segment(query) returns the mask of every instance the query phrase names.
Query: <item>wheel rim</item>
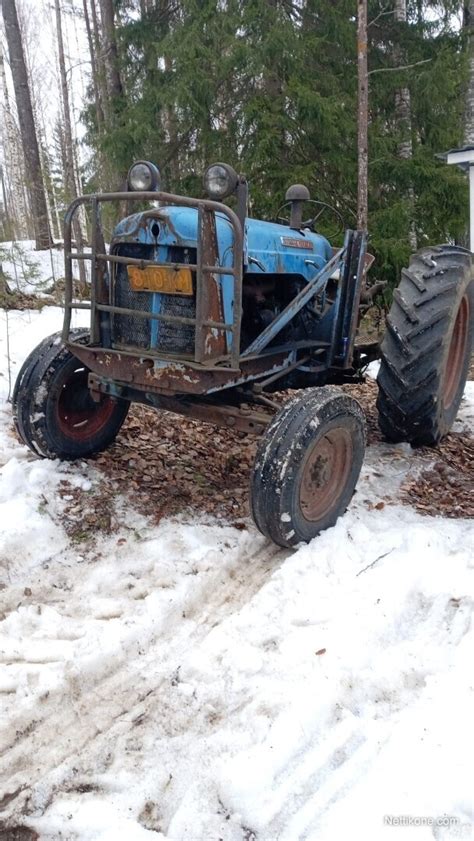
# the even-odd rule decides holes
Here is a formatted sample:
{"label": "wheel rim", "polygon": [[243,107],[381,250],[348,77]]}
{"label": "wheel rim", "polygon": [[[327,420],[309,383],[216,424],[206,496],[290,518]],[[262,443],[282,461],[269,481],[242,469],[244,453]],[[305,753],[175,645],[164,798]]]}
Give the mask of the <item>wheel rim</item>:
{"label": "wheel rim", "polygon": [[109,424],[117,404],[109,397],[105,397],[98,403],[92,400],[88,386],[88,369],[82,368],[75,370],[67,376],[61,386],[56,406],[56,413],[58,425],[63,435],[77,442],[83,443],[99,433]]}
{"label": "wheel rim", "polygon": [[328,514],[338,501],[345,489],[351,468],[353,455],[352,439],[348,430],[341,427],[336,427],[329,431],[320,439],[314,445],[307,455],[303,466],[299,497],[301,511],[305,519],[311,522],[319,521]]}
{"label": "wheel rim", "polygon": [[444,380],[443,393],[443,403],[445,409],[449,409],[457,393],[462,373],[466,350],[469,326],[469,300],[467,294],[461,300],[458,310],[448,353]]}

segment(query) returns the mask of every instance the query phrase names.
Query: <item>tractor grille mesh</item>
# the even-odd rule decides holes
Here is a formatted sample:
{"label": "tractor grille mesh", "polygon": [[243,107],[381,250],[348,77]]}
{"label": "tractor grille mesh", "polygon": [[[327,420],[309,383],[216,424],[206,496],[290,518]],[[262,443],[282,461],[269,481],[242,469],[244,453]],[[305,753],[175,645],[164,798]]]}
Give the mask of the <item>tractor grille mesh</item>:
{"label": "tractor grille mesh", "polygon": [[[159,331],[158,351],[194,354],[195,329],[193,325],[174,324],[161,322]],[[195,287],[193,296],[162,295],[161,313],[189,318],[195,318],[196,312]],[[191,263],[196,263],[196,250],[173,246],[169,250],[169,258],[170,262]]]}
{"label": "tractor grille mesh", "polygon": [[[148,349],[151,344],[151,321],[129,315],[114,315],[113,320],[113,331],[114,343]],[[158,339],[155,350],[163,352],[194,354],[195,329],[193,325],[173,324],[160,321],[158,325]],[[126,266],[118,265],[115,287],[115,305],[131,309],[152,311],[152,293],[144,292],[134,292],[130,287]],[[169,295],[161,294],[161,314],[194,318],[196,313],[195,290],[193,296]],[[124,244],[116,252],[122,256],[128,256],[140,259],[153,259],[154,245]],[[196,259],[196,250],[176,247],[169,247],[168,262],[194,263]]]}
{"label": "tractor grille mesh", "polygon": [[[143,318],[134,317],[130,315],[113,315],[113,341],[118,344],[144,348],[150,348],[151,333],[150,321]],[[147,292],[134,292],[130,286],[126,266],[119,264],[117,268],[115,287],[115,305],[121,307],[137,310],[151,311],[152,294]],[[139,259],[153,259],[154,246],[131,244],[125,244],[120,246],[117,252],[120,256],[127,256]]]}

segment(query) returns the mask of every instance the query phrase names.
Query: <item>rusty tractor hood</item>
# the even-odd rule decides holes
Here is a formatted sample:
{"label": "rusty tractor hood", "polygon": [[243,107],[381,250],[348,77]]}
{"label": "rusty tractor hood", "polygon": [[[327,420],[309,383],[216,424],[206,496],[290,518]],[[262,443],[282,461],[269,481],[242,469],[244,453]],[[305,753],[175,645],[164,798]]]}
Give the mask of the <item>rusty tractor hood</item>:
{"label": "rusty tractor hood", "polygon": [[[243,260],[246,272],[265,273],[299,274],[309,278],[332,257],[332,249],[328,241],[322,236],[309,230],[295,231],[284,225],[251,218],[247,218],[245,223]],[[122,243],[129,243],[196,248],[197,242],[198,213],[196,209],[174,206],[163,206],[131,215],[125,218],[116,226],[111,246],[112,250]],[[225,215],[216,212],[216,226],[220,264],[224,266],[232,264],[232,228]]]}

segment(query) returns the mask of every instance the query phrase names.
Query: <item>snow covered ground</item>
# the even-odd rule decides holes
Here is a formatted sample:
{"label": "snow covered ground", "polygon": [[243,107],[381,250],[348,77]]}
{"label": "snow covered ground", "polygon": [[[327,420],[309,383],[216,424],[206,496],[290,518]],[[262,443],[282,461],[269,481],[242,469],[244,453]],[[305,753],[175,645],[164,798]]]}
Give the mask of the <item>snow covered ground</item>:
{"label": "snow covered ground", "polygon": [[[0,242],[0,266],[7,277],[10,288],[27,294],[35,294],[40,297],[58,281],[64,278],[64,253],[61,248],[55,247],[45,251],[34,251],[34,241],[25,240],[20,242]],[[78,262],[73,260],[73,275],[78,278]],[[87,277],[90,275],[89,266],[86,260],[84,264]],[[89,249],[86,245],[83,249],[86,253]]]}
{"label": "snow covered ground", "polygon": [[[474,727],[473,528],[471,522],[422,516],[393,500],[402,481],[420,469],[420,458],[406,445],[369,447],[354,502],[337,525],[294,553],[269,544],[249,522],[246,531],[189,516],[153,524],[123,497],[115,501],[122,525],[112,536],[98,532],[94,544],[70,540],[60,522],[66,487],[95,492],[106,479],[90,464],[41,461],[17,443],[10,425],[8,355],[13,379],[27,353],[45,336],[61,327],[61,311],[48,307],[41,312],[9,313],[0,313],[0,724],[0,837],[2,827],[31,827],[43,841],[142,841],[156,839],[211,841],[416,841],[474,837]],[[456,427],[474,429],[474,388],[469,382]]]}

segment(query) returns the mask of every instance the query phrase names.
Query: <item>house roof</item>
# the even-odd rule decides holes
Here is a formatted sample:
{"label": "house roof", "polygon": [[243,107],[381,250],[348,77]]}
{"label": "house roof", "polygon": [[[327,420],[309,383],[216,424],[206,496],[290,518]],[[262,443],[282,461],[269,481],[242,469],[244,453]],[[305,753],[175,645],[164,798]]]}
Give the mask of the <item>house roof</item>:
{"label": "house roof", "polygon": [[450,149],[445,152],[438,154],[435,156],[449,164],[457,164],[461,169],[466,170],[472,165],[474,165],[474,144],[472,144],[461,147]]}

